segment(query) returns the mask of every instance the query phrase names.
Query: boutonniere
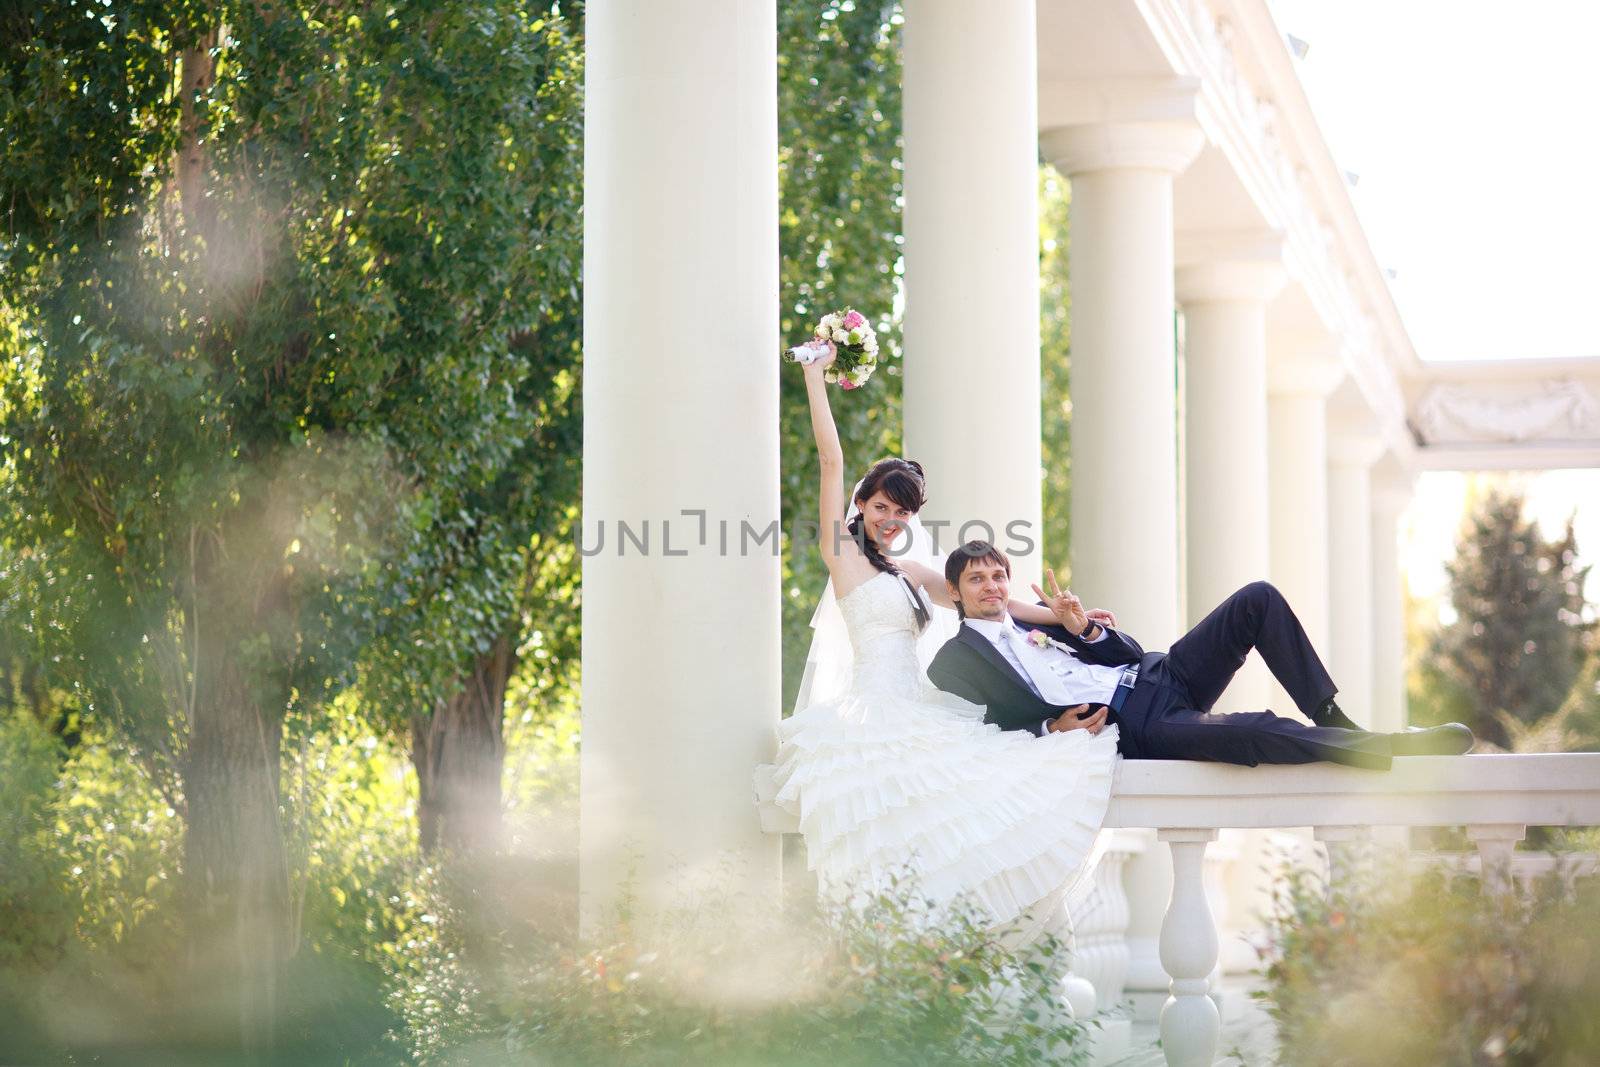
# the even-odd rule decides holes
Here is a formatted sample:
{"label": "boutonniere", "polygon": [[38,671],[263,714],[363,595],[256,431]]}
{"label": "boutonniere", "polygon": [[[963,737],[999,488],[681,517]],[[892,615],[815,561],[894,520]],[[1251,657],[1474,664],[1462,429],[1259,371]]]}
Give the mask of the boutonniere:
{"label": "boutonniere", "polygon": [[1041,649],[1047,648],[1050,644],[1050,640],[1046,634],[1039,630],[1033,630],[1029,632],[1027,640],[1035,647]]}

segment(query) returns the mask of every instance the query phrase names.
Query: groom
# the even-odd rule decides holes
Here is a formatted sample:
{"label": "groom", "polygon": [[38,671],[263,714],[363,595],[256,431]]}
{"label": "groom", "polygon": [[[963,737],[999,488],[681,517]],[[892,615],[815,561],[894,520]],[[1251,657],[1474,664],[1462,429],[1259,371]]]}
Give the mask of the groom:
{"label": "groom", "polygon": [[[1097,734],[1107,722],[1119,725],[1119,752],[1127,758],[1204,760],[1248,765],[1329,761],[1386,771],[1394,755],[1461,754],[1473,745],[1473,734],[1459,723],[1396,734],[1369,733],[1348,719],[1333,700],[1336,689],[1286,600],[1271,584],[1256,581],[1233,594],[1165,652],[1145,652],[1131,637],[1116,630],[1109,612],[1086,613],[1076,598],[1059,590],[1050,576],[1051,596],[1034,587],[1061,625],[1035,627],[1012,620],[1008,613],[1010,568],[1008,558],[990,543],[973,540],[949,555],[944,573],[964,625],[929,664],[928,676],[939,688],[988,708],[984,721],[1037,734],[1083,729]],[[1272,672],[1313,726],[1265,712],[1213,714],[1211,708],[1254,647]]]}

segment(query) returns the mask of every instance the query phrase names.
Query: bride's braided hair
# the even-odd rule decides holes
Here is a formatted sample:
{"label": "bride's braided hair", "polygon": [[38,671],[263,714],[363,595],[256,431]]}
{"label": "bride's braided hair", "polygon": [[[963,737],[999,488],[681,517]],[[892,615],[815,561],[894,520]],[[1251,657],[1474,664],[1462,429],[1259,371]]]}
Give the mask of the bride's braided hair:
{"label": "bride's braided hair", "polygon": [[[864,510],[865,502],[881,491],[897,505],[916,515],[925,503],[925,478],[922,466],[915,461],[891,457],[877,461],[868,469],[855,498],[856,505]],[[884,555],[876,542],[866,531],[863,514],[856,514],[847,525],[847,529],[868,560],[876,569],[903,576],[903,571],[892,559]],[[927,625],[931,618],[918,595],[914,600],[914,610],[919,631]]]}

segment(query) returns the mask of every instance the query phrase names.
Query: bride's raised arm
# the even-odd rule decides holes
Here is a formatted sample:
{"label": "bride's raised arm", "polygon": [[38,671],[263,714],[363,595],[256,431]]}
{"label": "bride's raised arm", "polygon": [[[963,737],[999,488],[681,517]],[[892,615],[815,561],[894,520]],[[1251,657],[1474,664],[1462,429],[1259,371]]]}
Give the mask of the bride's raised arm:
{"label": "bride's raised arm", "polygon": [[829,342],[827,354],[802,366],[807,392],[813,431],[817,446],[820,478],[819,507],[819,545],[824,560],[838,587],[841,583],[836,567],[841,554],[854,548],[854,543],[838,529],[845,513],[844,464],[842,448],[830,408],[824,371],[837,358],[833,346]]}

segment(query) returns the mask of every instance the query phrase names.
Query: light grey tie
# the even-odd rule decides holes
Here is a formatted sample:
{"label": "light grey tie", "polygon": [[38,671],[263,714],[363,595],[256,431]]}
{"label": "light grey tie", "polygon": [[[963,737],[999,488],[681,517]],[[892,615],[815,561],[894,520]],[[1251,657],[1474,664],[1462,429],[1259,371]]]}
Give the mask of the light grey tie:
{"label": "light grey tie", "polygon": [[1008,627],[1002,627],[1000,632],[1002,639],[1011,643],[1012,655],[1023,679],[1035,696],[1042,700],[1044,699],[1042,693],[1028,671],[1025,659],[1019,646],[1023,643],[1023,638],[1020,633]]}

